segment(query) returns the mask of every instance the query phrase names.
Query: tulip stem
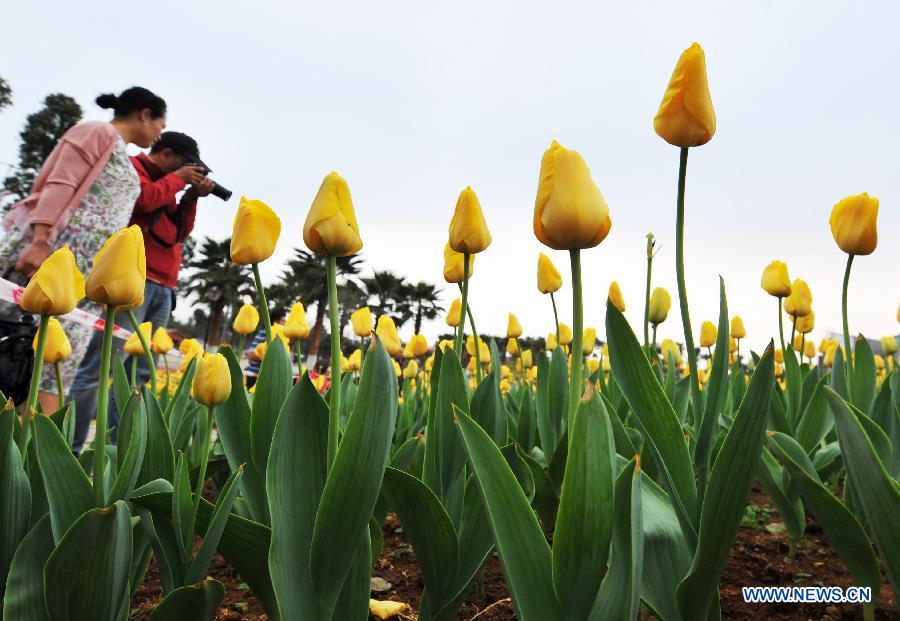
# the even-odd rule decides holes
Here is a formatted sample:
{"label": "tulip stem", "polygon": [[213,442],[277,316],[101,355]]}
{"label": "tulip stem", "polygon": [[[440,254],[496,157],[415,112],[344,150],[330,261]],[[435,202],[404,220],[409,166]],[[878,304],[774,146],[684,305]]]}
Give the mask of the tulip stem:
{"label": "tulip stem", "polygon": [[804,356],[805,342],[805,333],[801,333],[800,355],[800,360],[802,365],[802,357]]}
{"label": "tulip stem", "polygon": [[853,375],[853,363],[850,345],[850,338],[848,318],[848,293],[849,281],[852,263],[855,255],[849,253],[844,275],[842,291],[842,316],[845,352],[844,359],[848,372],[847,376],[849,388],[852,383]]}
{"label": "tulip stem", "polygon": [[[367,346],[366,341],[366,337],[361,337],[360,358],[360,366],[359,370],[360,378],[362,372],[364,361],[366,354]],[[371,343],[371,334],[369,339]]]}
{"label": "tulip stem", "polygon": [[479,385],[482,380],[483,374],[481,366],[480,353],[480,343],[478,334],[475,326],[473,314],[469,305],[466,305],[466,313],[469,319],[471,329],[472,329],[475,353],[476,365],[475,363],[477,382]]}
{"label": "tulip stem", "polygon": [[150,373],[151,386],[153,394],[158,396],[158,392],[156,370],[156,366],[153,360],[149,344],[143,332],[140,328],[140,325],[135,316],[133,310],[128,310],[128,315],[134,331],[137,335],[143,349]]}
{"label": "tulip stem", "polygon": [[166,391],[170,390],[169,389],[170,383],[170,371],[168,365],[166,352],[162,354],[165,370],[165,378],[166,376],[165,387]]}
{"label": "tulip stem", "polygon": [[580,254],[580,249],[571,249],[570,253],[573,296],[573,330],[571,348],[571,377],[569,385],[569,393],[567,413],[567,427],[570,443],[573,437],[574,420],[582,392],[582,359],[583,319],[582,280]]}
{"label": "tulip stem", "polygon": [[645,298],[645,304],[643,324],[644,338],[644,346],[649,358],[650,353],[649,330],[649,308],[651,292],[651,278],[653,254],[652,251],[652,239],[648,238],[647,266],[646,275]]}
{"label": "tulip stem", "polygon": [[263,319],[267,344],[272,341],[272,329],[269,308],[264,288],[262,284],[261,278],[258,267],[258,263],[253,263],[252,267],[261,315]]}
{"label": "tulip stem", "polygon": [[[795,337],[796,329],[796,317],[792,317],[792,321],[791,336],[790,341],[792,348],[793,346]],[[802,348],[801,350],[801,357],[802,355]]]}
{"label": "tulip stem", "polygon": [[191,517],[191,528],[189,532],[193,533],[193,527],[197,516],[206,478],[206,472],[210,448],[212,423],[214,415],[214,406],[211,405],[207,407],[207,418],[206,425],[201,429],[202,437],[202,445],[200,455],[200,460],[196,484],[196,489],[195,496],[193,500],[193,511]]}
{"label": "tulip stem", "polygon": [[132,389],[136,388],[136,381],[137,361],[137,357],[132,355],[131,357],[131,385]]}
{"label": "tulip stem", "polygon": [[688,148],[682,147],[680,153],[677,201],[676,230],[676,272],[681,314],[690,375],[690,391],[693,414],[693,419],[697,425],[702,419],[702,410],[696,354],[689,313],[684,272],[684,207],[686,174],[688,154]]}
{"label": "tulip stem", "polygon": [[328,303],[330,323],[331,353],[331,381],[327,452],[328,468],[333,463],[338,447],[339,420],[341,403],[341,346],[336,275],[336,256],[328,255],[326,260],[327,266],[328,292]]}
{"label": "tulip stem", "polygon": [[556,333],[557,346],[561,345],[560,344],[560,333],[558,316],[557,307],[555,301],[554,293],[552,291],[550,294],[554,316],[555,329]]}
{"label": "tulip stem", "polygon": [[462,359],[462,350],[464,335],[465,318],[467,309],[469,278],[469,262],[470,252],[463,252],[463,267],[464,275],[462,288],[461,305],[461,316],[457,330],[454,349]]}
{"label": "tulip stem", "polygon": [[782,298],[777,296],[778,312],[778,322],[779,336],[782,349],[783,353],[785,349],[785,342],[783,336],[783,330],[782,307]]}
{"label": "tulip stem", "polygon": [[244,350],[246,335],[241,334],[239,340],[237,354],[238,361],[240,362],[244,354]]}
{"label": "tulip stem", "polygon": [[[106,439],[108,424],[109,379],[113,332],[115,316],[115,307],[107,304],[105,312],[105,321],[100,366],[94,447],[93,484],[95,503],[100,508],[105,506],[104,476]],[[138,326],[136,326],[138,335],[143,336]],[[133,317],[133,313],[129,310],[129,314]]]}
{"label": "tulip stem", "polygon": [[41,315],[34,358],[30,388],[24,413],[23,427],[19,443],[20,452],[24,459],[31,433],[31,422],[32,414],[37,403],[43,367],[43,363],[49,320],[49,315]]}
{"label": "tulip stem", "polygon": [[62,380],[60,362],[55,360],[54,366],[56,377],[57,384],[58,402],[58,406],[61,410],[65,405],[64,385]]}

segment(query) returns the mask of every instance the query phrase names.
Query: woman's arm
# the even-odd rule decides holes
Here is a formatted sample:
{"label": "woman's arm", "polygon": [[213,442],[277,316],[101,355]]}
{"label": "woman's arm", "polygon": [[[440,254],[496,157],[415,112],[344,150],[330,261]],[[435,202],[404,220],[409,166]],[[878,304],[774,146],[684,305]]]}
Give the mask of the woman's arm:
{"label": "woman's arm", "polygon": [[18,259],[15,269],[30,278],[49,254],[51,247],[49,241],[50,225],[43,223],[33,224],[33,238],[29,245],[24,248]]}

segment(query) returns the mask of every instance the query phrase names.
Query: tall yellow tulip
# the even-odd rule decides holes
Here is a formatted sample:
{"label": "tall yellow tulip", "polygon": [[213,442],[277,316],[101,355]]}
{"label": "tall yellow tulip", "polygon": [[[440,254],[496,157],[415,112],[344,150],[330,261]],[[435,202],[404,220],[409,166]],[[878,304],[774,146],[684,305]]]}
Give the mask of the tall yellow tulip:
{"label": "tall yellow tulip", "polygon": [[142,304],[146,279],[146,261],[143,234],[136,224],[115,233],[108,238],[94,259],[93,266],[84,284],[86,296],[93,301],[120,310],[130,310]]}
{"label": "tall yellow tulip", "polygon": [[564,323],[559,323],[559,344],[563,346],[568,346],[572,342],[573,336],[573,332],[571,328]]}
{"label": "tall yellow tulip", "polygon": [[370,336],[373,330],[373,321],[372,314],[368,306],[364,306],[351,313],[351,320],[352,328],[357,337],[364,338]]}
{"label": "tall yellow tulip", "polygon": [[419,369],[418,362],[414,359],[410,359],[403,371],[403,379],[414,379],[417,377]]}
{"label": "tall yellow tulip", "polygon": [[532,367],[533,364],[532,351],[527,349],[522,351],[521,350],[520,359],[523,367],[527,369]]}
{"label": "tall yellow tulip", "polygon": [[815,313],[811,310],[807,315],[797,318],[795,325],[797,331],[801,334],[808,334],[813,331],[815,323]]}
{"label": "tall yellow tulip", "polygon": [[20,307],[27,312],[43,315],[63,315],[72,311],[80,300],[85,296],[85,278],[76,266],[74,256],[69,246],[65,245],[48,256],[29,281],[19,301]]}
{"label": "tall yellow tulip", "polygon": [[668,292],[664,288],[658,287],[653,290],[650,300],[649,322],[655,327],[662,323],[666,320],[669,311],[671,307],[671,298]]}
{"label": "tall yellow tulip", "polygon": [[617,282],[613,281],[610,285],[608,293],[608,298],[620,312],[625,312],[626,308],[624,299],[620,288]]}
{"label": "tall yellow tulip", "polygon": [[[137,332],[133,332],[130,337],[126,340],[124,347],[124,351],[130,355],[142,355],[145,353]],[[151,322],[145,322],[140,324],[139,329],[144,335],[145,340],[150,341],[152,337],[152,326]]]}
{"label": "tall yellow tulip", "polygon": [[522,328],[517,318],[513,313],[509,313],[508,315],[507,338],[513,339],[517,338],[521,336],[523,332]]}
{"label": "tall yellow tulip", "polygon": [[[444,252],[444,268],[443,272],[446,283],[459,284],[463,282],[465,274],[463,268],[464,254],[454,251],[448,242],[445,247]],[[472,278],[474,270],[474,255],[470,254],[468,264],[468,277]]]}
{"label": "tall yellow tulip", "polygon": [[349,256],[359,252],[363,245],[349,188],[345,180],[337,172],[330,172],[324,179],[306,217],[303,229],[303,239],[308,248],[317,254],[333,256]]}
{"label": "tall yellow tulip", "polygon": [[284,328],[284,334],[288,339],[295,340],[306,339],[309,334],[309,328],[307,324],[306,314],[302,302],[297,301],[293,304],[289,312]]}
{"label": "tall yellow tulip", "polygon": [[519,350],[517,340],[514,338],[509,338],[507,342],[506,349],[507,354],[511,356],[515,357],[519,355]]}
{"label": "tall yellow tulip", "polygon": [[712,139],[716,129],[716,118],[708,86],[705,55],[699,44],[694,43],[682,53],[676,65],[654,121],[654,129],[659,136],[672,145],[684,148],[700,146]]}
{"label": "tall yellow tulip", "polygon": [[237,334],[244,336],[255,332],[259,323],[260,317],[258,310],[252,305],[248,304],[244,304],[239,310],[233,322],[233,331]]}
{"label": "tall yellow tulip", "polygon": [[281,220],[270,207],[262,201],[248,199],[242,196],[233,224],[233,228],[230,249],[232,261],[237,264],[256,264],[268,259],[274,252],[281,230]]}
{"label": "tall yellow tulip", "polygon": [[460,298],[455,298],[451,303],[451,304],[445,319],[446,324],[451,327],[456,327],[459,325],[461,318],[461,302]]}
{"label": "tall yellow tulip", "polygon": [[168,353],[174,346],[173,342],[167,331],[163,326],[159,326],[153,333],[151,341],[151,348],[155,353],[164,354]]}
{"label": "tall yellow tulip", "polygon": [[389,316],[385,315],[381,315],[378,320],[376,330],[376,334],[382,341],[386,349],[391,356],[395,356],[401,353],[402,347],[395,324]]}
{"label": "tall yellow tulip", "polygon": [[486,224],[478,197],[471,187],[469,185],[460,193],[449,228],[449,245],[455,252],[474,254],[482,252],[490,245],[492,238]]}
{"label": "tall yellow tulip", "polygon": [[706,321],[701,324],[700,345],[702,347],[710,347],[715,344],[717,337],[717,328],[712,322]]}
{"label": "tall yellow tulip", "polygon": [[417,358],[427,353],[428,344],[426,338],[421,334],[415,334],[406,345],[403,352],[403,357],[408,359],[411,358]]}
{"label": "tall yellow tulip", "polygon": [[533,224],[535,236],[548,247],[560,250],[574,250],[594,247],[605,239],[611,227],[608,206],[592,177],[585,161],[577,151],[567,149],[554,140],[542,157],[539,182],[535,205]]}
{"label": "tall yellow tulip", "polygon": [[803,355],[810,359],[814,358],[817,354],[815,344],[810,340],[805,342]]}
{"label": "tall yellow tulip", "polygon": [[538,290],[544,294],[557,292],[562,285],[562,279],[559,272],[548,256],[543,253],[539,253],[537,272],[537,282]]}
{"label": "tall yellow tulip", "polygon": [[789,296],[791,293],[791,283],[786,264],[778,260],[774,260],[764,269],[761,280],[761,286],[769,295],[780,298]]}
{"label": "tall yellow tulip", "polygon": [[807,315],[811,312],[812,296],[811,292],[806,282],[800,279],[795,279],[791,287],[791,292],[788,297],[784,300],[784,308],[787,313],[796,319]]}
{"label": "tall yellow tulip", "polygon": [[584,330],[582,341],[582,353],[586,356],[590,355],[595,346],[596,336],[596,329],[589,327]]}
{"label": "tall yellow tulip", "polygon": [[[48,322],[45,348],[43,354],[43,362],[46,364],[54,364],[62,361],[68,358],[72,352],[72,348],[69,340],[58,319],[51,317]],[[35,334],[32,345],[36,353],[38,347],[38,334]]]}
{"label": "tall yellow tulip", "polygon": [[883,336],[880,340],[881,347],[884,353],[890,356],[897,352],[898,347],[897,342],[894,336]]}
{"label": "tall yellow tulip", "polygon": [[844,198],[833,207],[829,221],[833,237],[840,248],[846,253],[852,255],[867,255],[872,253],[877,245],[877,218],[879,206],[878,198],[872,197],[865,193]]}
{"label": "tall yellow tulip", "polygon": [[731,321],[731,336],[737,339],[741,339],[746,337],[746,331],[742,320],[740,316],[734,316]]}
{"label": "tall yellow tulip", "polygon": [[192,385],[192,390],[194,398],[198,403],[209,406],[219,405],[229,398],[231,391],[231,375],[226,358],[222,354],[214,353],[206,353],[198,363]]}

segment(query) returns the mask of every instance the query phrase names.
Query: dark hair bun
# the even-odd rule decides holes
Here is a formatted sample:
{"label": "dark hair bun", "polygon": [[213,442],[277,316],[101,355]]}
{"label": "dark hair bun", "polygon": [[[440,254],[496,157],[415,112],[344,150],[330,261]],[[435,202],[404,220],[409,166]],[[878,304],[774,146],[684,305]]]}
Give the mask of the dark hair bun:
{"label": "dark hair bun", "polygon": [[111,93],[101,94],[95,99],[95,103],[100,107],[106,109],[115,109],[119,103],[119,99],[116,95]]}

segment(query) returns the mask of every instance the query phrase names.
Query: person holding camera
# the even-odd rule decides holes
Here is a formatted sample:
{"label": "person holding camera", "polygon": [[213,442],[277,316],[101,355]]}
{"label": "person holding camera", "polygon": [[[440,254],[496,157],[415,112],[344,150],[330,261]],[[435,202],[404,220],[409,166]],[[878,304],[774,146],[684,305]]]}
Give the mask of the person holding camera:
{"label": "person holding camera", "polygon": [[[171,131],[163,133],[151,148],[149,154],[142,153],[130,159],[140,181],[140,194],[134,204],[129,225],[137,224],[143,232],[146,256],[146,282],[143,304],[134,311],[138,322],[151,322],[153,329],[167,326],[175,301],[175,294],[182,257],[182,244],[193,230],[198,199],[215,192],[217,185],[205,176],[210,170],[200,158],[197,142],[186,134]],[[86,438],[90,422],[96,413],[97,389],[103,334],[97,331],[92,338],[69,392],[69,399],[76,400],[76,425],[72,450],[79,453]],[[149,380],[150,370],[144,357],[138,357],[137,384],[142,386]],[[109,400],[109,427],[116,426],[119,418],[114,399]],[[116,317],[118,325],[129,325],[123,313]],[[176,196],[183,191],[180,200]]]}

